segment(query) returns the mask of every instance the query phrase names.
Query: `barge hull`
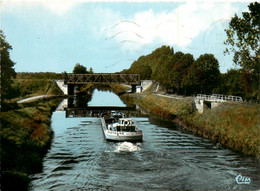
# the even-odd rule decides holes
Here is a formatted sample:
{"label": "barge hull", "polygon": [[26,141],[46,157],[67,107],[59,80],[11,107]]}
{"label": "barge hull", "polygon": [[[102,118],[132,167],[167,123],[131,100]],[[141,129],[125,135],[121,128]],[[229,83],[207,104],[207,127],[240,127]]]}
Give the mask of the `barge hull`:
{"label": "barge hull", "polygon": [[133,142],[142,141],[142,135],[138,136],[134,135],[136,136],[125,136],[111,135],[104,133],[106,140],[113,141],[126,141]]}
{"label": "barge hull", "polygon": [[106,123],[104,119],[105,118],[101,118],[101,122],[102,128],[104,135],[105,139],[109,141],[122,141],[120,142],[124,141],[135,142],[139,142],[143,141],[143,134],[127,135],[124,133],[109,133],[108,129],[107,131]]}

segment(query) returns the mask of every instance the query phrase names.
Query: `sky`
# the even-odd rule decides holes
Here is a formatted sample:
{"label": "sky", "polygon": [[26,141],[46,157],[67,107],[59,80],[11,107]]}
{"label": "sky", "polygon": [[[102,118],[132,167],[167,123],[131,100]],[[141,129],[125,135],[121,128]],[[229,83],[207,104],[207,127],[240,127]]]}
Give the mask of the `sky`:
{"label": "sky", "polygon": [[229,21],[236,13],[240,17],[242,12],[248,11],[248,4],[251,2],[241,1],[190,1],[173,1],[169,0],[161,1],[123,1],[117,0],[111,1],[57,0],[37,0],[31,1],[27,0],[0,0],[0,27],[6,37],[6,41],[12,46],[11,58],[15,63],[15,71],[18,72],[72,72],[74,67],[78,63],[88,68],[92,67],[95,73],[107,73],[118,72],[130,67],[132,63],[141,56],[150,54],[154,50],[164,45],[167,45],[174,48],[174,52],[181,51],[184,53],[191,53],[196,60],[200,55],[207,53],[213,54],[219,62],[220,70],[223,74],[229,69],[235,67],[232,60],[233,55],[224,55],[224,51],[227,46],[223,43],[226,38],[224,29],[228,28]]}

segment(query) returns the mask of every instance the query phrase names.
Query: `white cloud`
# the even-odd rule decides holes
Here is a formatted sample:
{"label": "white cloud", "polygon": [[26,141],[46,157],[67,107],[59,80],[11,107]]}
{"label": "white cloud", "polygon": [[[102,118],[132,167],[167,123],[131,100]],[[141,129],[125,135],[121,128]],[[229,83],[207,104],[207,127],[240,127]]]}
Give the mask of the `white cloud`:
{"label": "white cloud", "polygon": [[20,9],[31,9],[35,7],[36,6],[40,6],[44,7],[51,12],[57,15],[63,16],[64,15],[74,8],[76,5],[80,3],[80,1],[62,0],[36,0],[32,1],[26,0],[3,0],[1,4],[1,1],[0,4],[2,11],[7,11],[12,12],[16,11]]}
{"label": "white cloud", "polygon": [[63,15],[70,11],[72,9],[78,4],[77,1],[72,1],[66,0],[68,1],[55,0],[50,1],[46,0],[48,1],[39,1],[52,12],[58,15]]}
{"label": "white cloud", "polygon": [[164,44],[173,45],[178,45],[181,47],[185,47],[191,44],[192,40],[205,31],[214,23],[219,21],[228,20],[233,16],[236,9],[229,3],[223,3],[209,2],[201,3],[187,2],[181,5],[176,9],[169,12],[154,12],[153,10],[149,10],[137,13],[130,18],[114,17],[110,19],[113,14],[104,16],[108,22],[103,26],[102,30],[105,34],[105,38],[111,40],[116,40],[123,48],[132,50],[135,49],[139,49],[144,45],[150,44],[158,41]]}

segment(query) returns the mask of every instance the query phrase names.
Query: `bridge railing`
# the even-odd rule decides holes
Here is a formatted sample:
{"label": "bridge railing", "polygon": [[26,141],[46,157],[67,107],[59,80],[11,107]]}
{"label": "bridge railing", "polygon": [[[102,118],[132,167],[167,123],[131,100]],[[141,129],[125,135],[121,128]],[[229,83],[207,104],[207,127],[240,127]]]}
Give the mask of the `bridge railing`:
{"label": "bridge railing", "polygon": [[228,95],[227,97],[227,95],[217,94],[210,95],[202,94],[197,94],[197,97],[196,95],[195,99],[200,100],[202,100],[214,102],[243,102],[243,99],[241,97],[237,96]]}
{"label": "bridge railing", "polygon": [[238,96],[228,95],[229,96],[218,94],[214,94],[212,95],[217,97],[217,99],[220,99],[228,101],[243,102],[243,101],[242,97]]}
{"label": "bridge railing", "polygon": [[68,74],[66,75],[64,80],[65,84],[77,84],[96,83],[121,83],[133,85],[139,85],[141,81],[140,80],[140,75],[138,74],[118,74],[112,73],[114,74],[104,73],[97,73],[93,74]]}

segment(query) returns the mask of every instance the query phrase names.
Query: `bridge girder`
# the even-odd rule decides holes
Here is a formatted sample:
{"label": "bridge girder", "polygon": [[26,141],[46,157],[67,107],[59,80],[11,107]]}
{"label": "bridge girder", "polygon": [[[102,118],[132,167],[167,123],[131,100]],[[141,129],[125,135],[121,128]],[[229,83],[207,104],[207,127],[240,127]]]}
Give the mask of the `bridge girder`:
{"label": "bridge girder", "polygon": [[138,74],[124,74],[106,73],[97,73],[93,74],[68,74],[65,76],[64,83],[67,84],[74,84],[72,85],[80,84],[84,84],[91,83],[95,84],[106,83],[110,84],[112,83],[134,85],[139,85],[141,81],[140,80],[140,75]]}
{"label": "bridge girder", "polygon": [[96,73],[94,74],[67,74],[65,75],[64,84],[68,85],[68,95],[73,95],[74,93],[74,89],[75,85],[90,84],[88,83],[95,84],[124,84],[131,85],[132,87],[132,92],[136,92],[136,86],[141,84],[140,77],[140,75],[138,74],[125,74],[105,73]]}

